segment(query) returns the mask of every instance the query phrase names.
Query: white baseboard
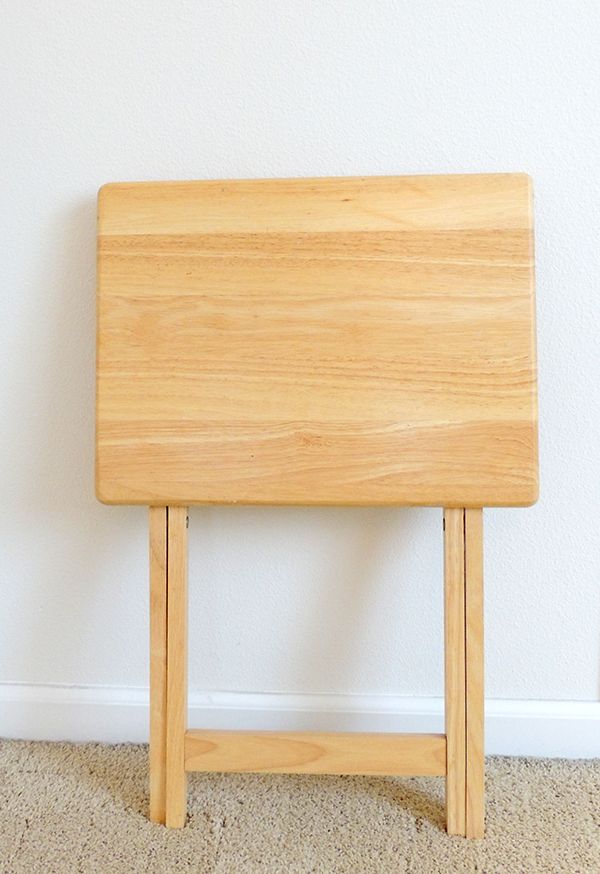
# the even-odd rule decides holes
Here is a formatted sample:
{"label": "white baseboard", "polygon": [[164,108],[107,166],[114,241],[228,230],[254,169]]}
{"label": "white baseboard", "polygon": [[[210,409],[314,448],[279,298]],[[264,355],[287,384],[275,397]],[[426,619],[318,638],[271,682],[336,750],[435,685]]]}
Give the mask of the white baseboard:
{"label": "white baseboard", "polygon": [[[199,728],[349,731],[418,732],[443,732],[443,702],[441,698],[399,697],[387,695],[358,695],[221,692],[196,692],[189,695],[189,726]],[[148,710],[148,689],[140,687],[35,685],[12,683],[0,684],[0,737],[26,739],[119,742],[145,742],[147,738]],[[600,757],[600,702],[490,699],[486,701],[486,750],[487,754],[577,758]]]}

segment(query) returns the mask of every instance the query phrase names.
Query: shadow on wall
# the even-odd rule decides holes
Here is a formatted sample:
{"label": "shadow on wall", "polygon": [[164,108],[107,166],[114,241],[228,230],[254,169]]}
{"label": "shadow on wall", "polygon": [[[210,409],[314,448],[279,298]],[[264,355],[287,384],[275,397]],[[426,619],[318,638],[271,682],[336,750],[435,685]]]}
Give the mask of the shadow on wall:
{"label": "shadow on wall", "polygon": [[[36,274],[30,279],[36,285],[36,306],[29,319],[30,333],[22,354],[38,370],[29,371],[26,389],[26,409],[22,410],[27,427],[27,470],[19,477],[19,490],[15,497],[15,524],[35,527],[35,551],[24,559],[29,584],[23,584],[19,597],[19,611],[24,618],[19,631],[17,652],[13,652],[11,678],[26,682],[72,682],[78,668],[84,676],[89,661],[102,665],[103,649],[90,656],[89,643],[103,637],[98,625],[122,592],[123,580],[139,547],[142,508],[107,508],[98,503],[94,494],[95,258],[96,198],[89,198],[59,215],[44,231],[44,243],[34,259]],[[117,576],[111,572],[110,556],[119,556],[124,572]],[[38,348],[27,351],[31,335],[38,338]]]}
{"label": "shadow on wall", "polygon": [[[433,696],[442,692],[442,593],[443,583],[441,511],[432,509],[287,507],[208,507],[192,509],[190,520],[190,687],[204,690],[257,691],[256,676],[260,675],[262,691],[283,692],[294,690],[317,694],[342,693],[385,693],[395,688],[411,695],[428,688]],[[314,727],[314,712],[307,714],[308,723],[296,727]],[[425,631],[436,641],[424,649]],[[347,715],[344,729],[351,730]]]}

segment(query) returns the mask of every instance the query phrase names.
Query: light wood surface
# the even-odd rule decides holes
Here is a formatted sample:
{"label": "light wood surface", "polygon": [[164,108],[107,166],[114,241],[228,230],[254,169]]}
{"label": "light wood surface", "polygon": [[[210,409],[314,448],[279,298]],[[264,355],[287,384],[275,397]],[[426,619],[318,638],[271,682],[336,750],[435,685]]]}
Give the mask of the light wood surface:
{"label": "light wood surface", "polygon": [[444,514],[444,573],[445,607],[445,717],[447,748],[446,812],[447,829],[450,834],[466,835],[466,696],[464,566],[464,509],[445,509]]}
{"label": "light wood surface", "polygon": [[165,825],[166,795],[166,727],[167,697],[167,509],[163,507],[151,507],[149,519],[150,537],[150,746],[149,755],[150,785],[150,820]]}
{"label": "light wood surface", "polygon": [[168,507],[168,595],[167,618],[167,704],[166,727],[167,736],[166,753],[166,826],[178,828],[185,824],[187,804],[187,785],[184,761],[184,738],[187,725],[187,509],[182,507]]}
{"label": "light wood surface", "polygon": [[111,184],[100,191],[98,254],[97,494],[103,502],[185,505],[193,503],[356,504],[427,504],[451,507],[530,504],[537,496],[536,409],[530,178],[522,174]]}
{"label": "light wood surface", "polygon": [[446,807],[448,833],[481,839],[484,834],[484,679],[483,656],[483,515],[481,509],[447,509],[444,514],[445,570],[445,707],[447,751]]}
{"label": "light wood surface", "polygon": [[481,509],[466,509],[465,514],[465,606],[466,722],[466,836],[470,838],[482,838],[484,834],[484,673],[483,622],[483,515]]}
{"label": "light wood surface", "polygon": [[193,730],[186,733],[185,744],[185,770],[192,771],[345,774],[425,776],[443,776],[446,772],[446,741],[443,734],[374,734],[354,733],[197,731]]}

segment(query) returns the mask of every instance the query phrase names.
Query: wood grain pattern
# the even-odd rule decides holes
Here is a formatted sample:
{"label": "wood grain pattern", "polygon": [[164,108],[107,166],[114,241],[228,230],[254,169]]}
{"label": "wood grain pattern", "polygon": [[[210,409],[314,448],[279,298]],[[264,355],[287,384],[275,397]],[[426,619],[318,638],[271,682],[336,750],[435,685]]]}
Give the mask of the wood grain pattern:
{"label": "wood grain pattern", "polygon": [[358,504],[426,504],[450,507],[530,504],[537,496],[537,427],[533,303],[531,181],[523,173],[491,175],[115,184],[103,187],[99,196],[97,410],[97,494],[106,503],[186,504],[197,503]]}
{"label": "wood grain pattern", "polygon": [[149,516],[150,552],[150,738],[149,751],[150,793],[150,820],[165,825],[166,797],[166,724],[167,702],[167,507],[151,507]]}
{"label": "wood grain pattern", "polygon": [[483,515],[481,509],[466,509],[465,514],[465,636],[466,692],[466,836],[470,838],[483,838],[484,834],[484,657],[483,630]]}
{"label": "wood grain pattern", "polygon": [[168,507],[168,595],[167,618],[167,701],[166,724],[166,826],[174,828],[182,827],[185,822],[187,806],[187,785],[184,761],[184,739],[187,723],[187,509],[182,507]]}
{"label": "wood grain pattern", "polygon": [[286,732],[194,731],[185,733],[185,756],[186,770],[193,771],[340,774],[427,776],[443,776],[446,772],[446,741],[444,735],[432,734],[397,734]]}
{"label": "wood grain pattern", "polygon": [[448,834],[466,835],[466,674],[464,572],[465,563],[464,509],[447,509],[444,513],[444,578],[445,600],[444,620],[445,624],[445,719],[447,746],[446,816]]}

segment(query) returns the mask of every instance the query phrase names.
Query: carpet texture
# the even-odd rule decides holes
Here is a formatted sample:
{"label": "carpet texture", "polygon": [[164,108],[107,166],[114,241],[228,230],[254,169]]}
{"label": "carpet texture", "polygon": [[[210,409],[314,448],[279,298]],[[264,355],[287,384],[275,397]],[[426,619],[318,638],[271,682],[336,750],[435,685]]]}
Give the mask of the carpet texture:
{"label": "carpet texture", "polygon": [[444,832],[443,780],[434,778],[404,779],[389,778],[231,775],[190,775],[189,821],[182,831],[171,831],[147,821],[147,747],[134,745],[59,744],[6,741],[0,744],[0,871],[4,874],[91,872],[95,874],[197,872],[212,874],[280,874],[366,874],[376,872],[517,874],[533,872],[600,874],[600,760],[576,761],[490,758],[487,769],[487,834],[485,840],[472,843]]}

